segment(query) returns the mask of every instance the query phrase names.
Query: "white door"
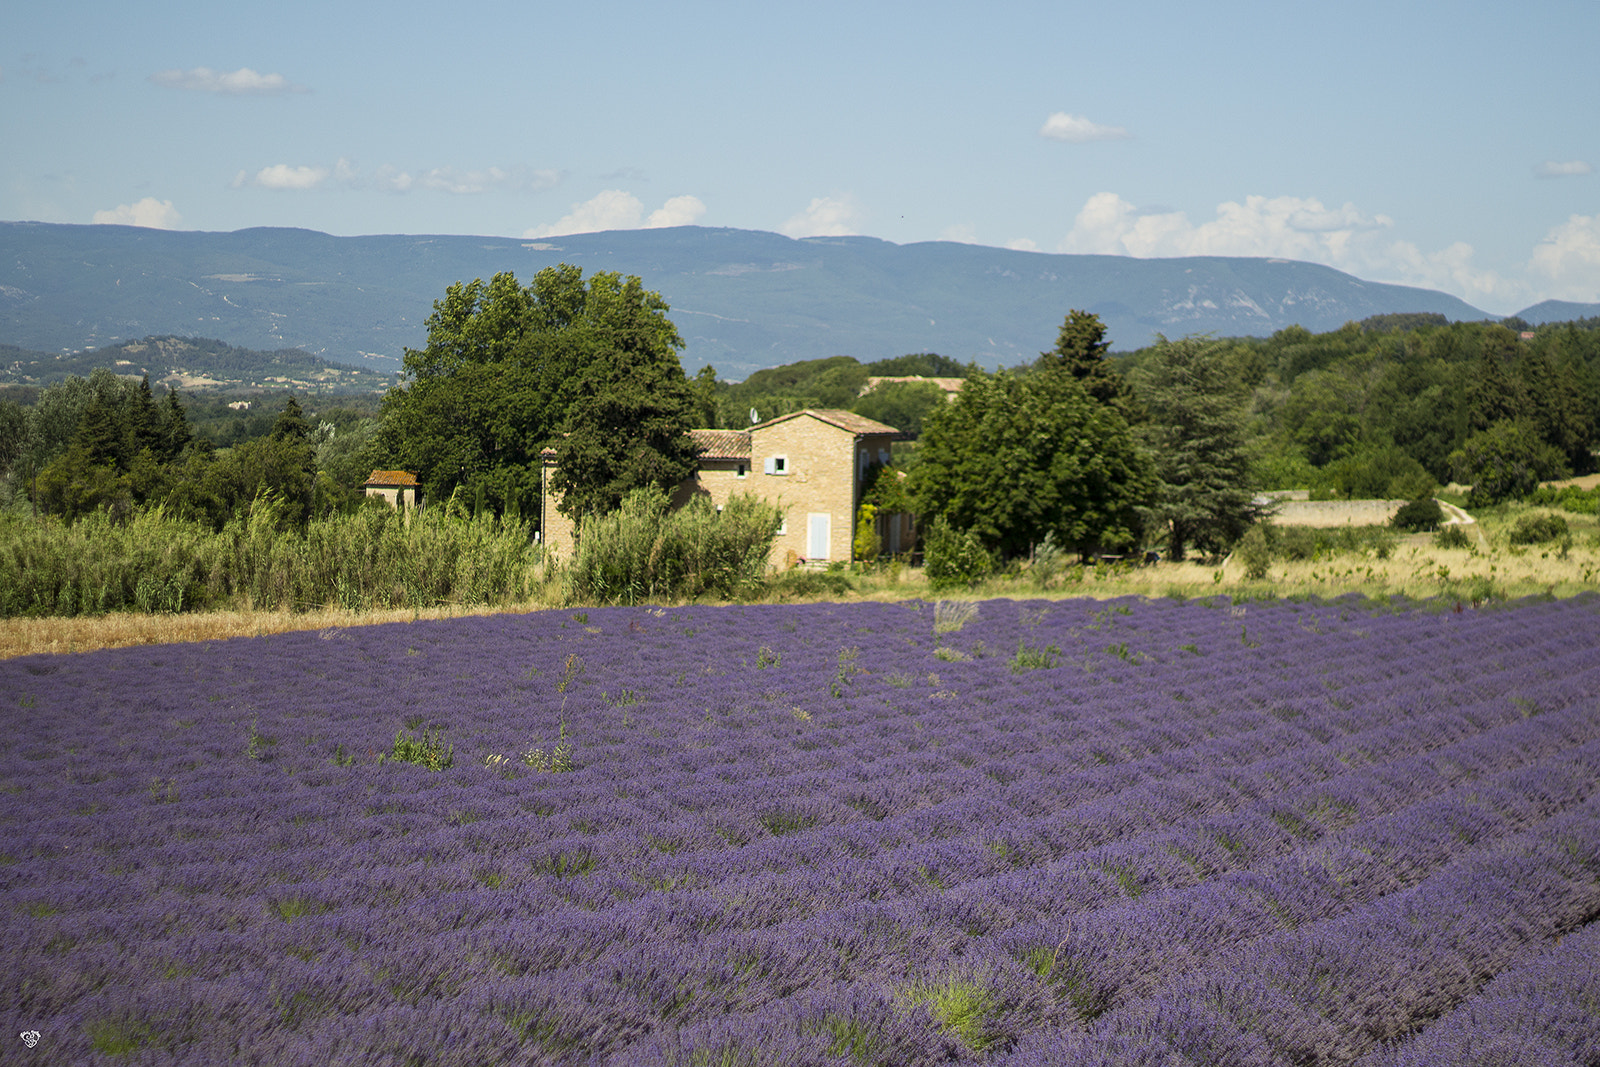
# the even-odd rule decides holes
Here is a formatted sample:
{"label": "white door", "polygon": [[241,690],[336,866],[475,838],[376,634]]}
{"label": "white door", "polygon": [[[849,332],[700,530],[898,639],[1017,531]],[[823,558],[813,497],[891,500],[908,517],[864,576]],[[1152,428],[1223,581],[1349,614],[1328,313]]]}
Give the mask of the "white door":
{"label": "white door", "polygon": [[827,513],[809,513],[808,519],[807,559],[824,560],[829,559],[829,549],[831,537],[831,516]]}

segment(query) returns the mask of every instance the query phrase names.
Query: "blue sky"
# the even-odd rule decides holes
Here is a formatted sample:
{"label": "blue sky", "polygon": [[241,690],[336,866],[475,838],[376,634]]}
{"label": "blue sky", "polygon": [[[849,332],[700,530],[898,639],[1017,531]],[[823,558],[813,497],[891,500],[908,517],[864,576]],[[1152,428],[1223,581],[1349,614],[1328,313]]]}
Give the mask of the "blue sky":
{"label": "blue sky", "polygon": [[7,4],[0,32],[0,220],[119,222],[203,231],[291,225],[339,234],[434,233],[538,237],[583,230],[686,224],[771,230],[797,237],[854,232],[900,243],[949,239],[1050,252],[1269,256],[1322,262],[1369,280],[1432,286],[1500,315],[1547,298],[1600,302],[1600,1],[1460,3],[1071,3],[550,4],[278,3],[94,3]]}

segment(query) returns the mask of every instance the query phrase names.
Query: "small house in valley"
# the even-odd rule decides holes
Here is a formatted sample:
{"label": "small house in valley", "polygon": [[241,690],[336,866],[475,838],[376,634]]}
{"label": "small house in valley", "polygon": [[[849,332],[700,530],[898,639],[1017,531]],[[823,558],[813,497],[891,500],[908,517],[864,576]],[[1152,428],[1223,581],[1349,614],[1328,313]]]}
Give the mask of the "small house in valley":
{"label": "small house in valley", "polygon": [[[747,492],[777,504],[785,515],[773,548],[772,563],[848,561],[851,557],[857,509],[866,477],[874,464],[889,464],[891,443],[903,436],[897,429],[845,410],[806,409],[762,422],[745,431],[697,429],[690,432],[699,448],[699,470],[674,490],[672,501],[677,507],[702,494],[720,509],[735,493]],[[551,488],[556,452],[549,448],[545,451],[541,498],[541,528],[545,543],[557,552],[569,551],[576,539],[572,521],[558,510],[559,497]],[[878,519],[884,551],[896,552],[911,548],[910,525],[898,516]]]}
{"label": "small house in valley", "polygon": [[403,509],[408,507],[416,508],[421,506],[421,486],[415,474],[404,471],[374,470],[363,485],[365,496],[384,498],[390,505]]}

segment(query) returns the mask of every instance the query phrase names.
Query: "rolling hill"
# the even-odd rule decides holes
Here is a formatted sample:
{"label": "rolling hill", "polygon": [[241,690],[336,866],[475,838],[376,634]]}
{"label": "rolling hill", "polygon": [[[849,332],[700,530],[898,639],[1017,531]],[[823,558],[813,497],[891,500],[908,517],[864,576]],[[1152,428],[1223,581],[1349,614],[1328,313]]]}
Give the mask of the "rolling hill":
{"label": "rolling hill", "polygon": [[637,275],[665,297],[686,344],[683,360],[690,372],[709,362],[730,379],[789,362],[846,353],[866,361],[924,350],[992,366],[1018,364],[1050,346],[1068,308],[1100,314],[1117,349],[1147,345],[1156,334],[1265,335],[1295,323],[1317,332],[1386,312],[1438,312],[1454,320],[1489,317],[1462,301],[1436,291],[1366,282],[1328,267],[1284,260],[1214,257],[1163,259],[1044,254],[945,242],[899,245],[865,236],[792,239],[774,233],[697,227],[595,233],[537,240],[454,236],[334,236],[306,230],[266,228],[224,233],[12,222],[0,223],[0,342],[28,349],[70,353],[154,335],[224,338],[231,345],[270,351],[290,349],[380,373],[396,371],[404,348],[424,342],[424,321],[448,284],[509,270],[524,280],[558,262]]}
{"label": "rolling hill", "polygon": [[94,349],[73,353],[38,352],[0,343],[0,386],[43,387],[59,383],[70,376],[87,377],[94,369],[105,368],[125,377],[149,377],[153,384],[163,384],[189,393],[287,389],[305,393],[384,392],[398,380],[395,375],[373,369],[343,365],[293,349],[266,352],[234,347],[213,339],[152,336],[137,340],[119,341]]}

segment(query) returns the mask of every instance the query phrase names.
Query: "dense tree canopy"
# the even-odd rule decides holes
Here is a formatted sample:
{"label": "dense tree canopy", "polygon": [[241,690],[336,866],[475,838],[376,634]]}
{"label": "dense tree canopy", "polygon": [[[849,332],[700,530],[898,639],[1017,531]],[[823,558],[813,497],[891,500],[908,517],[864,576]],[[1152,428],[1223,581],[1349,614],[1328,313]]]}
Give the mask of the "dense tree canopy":
{"label": "dense tree canopy", "polygon": [[848,355],[803,361],[753,372],[743,383],[716,383],[717,426],[738,429],[749,426],[749,412],[755,409],[761,421],[806,408],[835,408],[851,410],[915,436],[923,416],[944,396],[932,383],[882,383],[876,389],[866,391],[870,377],[965,377],[970,367],[951,358],[933,353],[916,353],[863,363]]}
{"label": "dense tree canopy", "polygon": [[944,406],[950,397],[940,385],[927,381],[885,382],[856,401],[852,409],[858,414],[893,427],[914,438],[920,435],[925,420],[929,413]]}
{"label": "dense tree canopy", "polygon": [[987,550],[1002,557],[1025,556],[1049,534],[1057,545],[1085,554],[1136,547],[1139,541],[1139,507],[1149,502],[1154,485],[1148,464],[1123,417],[1113,406],[1096,402],[1072,373],[1054,369],[1028,375],[971,373],[955,401],[928,414],[910,487],[924,518],[944,521],[955,531],[974,534]]}
{"label": "dense tree canopy", "polygon": [[1191,546],[1209,555],[1224,553],[1266,509],[1254,502],[1250,456],[1244,429],[1245,391],[1226,345],[1194,338],[1159,343],[1151,359],[1142,366],[1135,384],[1140,401],[1150,418],[1143,430],[1146,443],[1154,457],[1160,493],[1149,515],[1166,539],[1170,559],[1181,560]]}
{"label": "dense tree canopy", "polygon": [[[1570,322],[1515,331],[1504,323],[1444,322],[1437,316],[1383,316],[1319,335],[1294,326],[1266,338],[1236,338],[1221,342],[1240,381],[1251,390],[1246,424],[1264,489],[1310,488],[1315,498],[1339,497],[1374,485],[1386,468],[1400,481],[1380,495],[1397,497],[1400,483],[1415,486],[1414,468],[1397,463],[1391,449],[1402,451],[1439,485],[1463,474],[1454,458],[1470,437],[1503,422],[1517,422],[1565,458],[1557,473],[1585,474],[1595,469],[1595,447],[1600,444],[1600,323]],[[1155,357],[1160,345],[1117,357],[1115,361],[1134,370]]]}
{"label": "dense tree canopy", "polygon": [[1520,499],[1532,494],[1542,480],[1562,478],[1567,472],[1563,456],[1541,437],[1533,423],[1524,419],[1500,419],[1469,437],[1460,449],[1451,456],[1458,480],[1471,486],[1467,502],[1473,506],[1485,506],[1509,499]]}
{"label": "dense tree canopy", "polygon": [[1104,325],[1097,315],[1073,308],[1060,327],[1056,345],[1052,350],[1042,353],[1034,365],[1038,370],[1051,369],[1071,374],[1097,402],[1117,406],[1126,416],[1129,412],[1131,398],[1124,380],[1113,369],[1108,360],[1110,346]]}
{"label": "dense tree canopy", "polygon": [[284,528],[303,527],[310,518],[355,509],[362,499],[357,488],[371,467],[361,446],[370,434],[371,420],[352,410],[331,413],[345,425],[359,427],[343,444],[336,476],[320,469],[317,456],[335,434],[332,423],[314,424],[291,393],[280,410],[258,398],[249,402],[261,409],[248,416],[213,398],[209,406],[236,416],[235,425],[250,424],[252,431],[230,436],[231,446],[219,449],[191,428],[190,410],[174,389],[159,400],[147,380],[126,379],[100,368],[86,378],[71,377],[41,390],[29,409],[0,400],[0,499],[15,502],[26,494],[38,513],[71,522],[100,509],[121,520],[141,508],[161,507],[170,518],[203,520],[216,529],[249,512],[258,499],[271,498],[274,521]]}
{"label": "dense tree canopy", "polygon": [[147,377],[137,383],[114,376],[108,371],[97,371],[88,379],[73,378],[45,390],[33,411],[25,448],[36,476],[37,498],[47,512],[72,520],[102,506],[124,516],[136,505],[163,501],[171,468],[191,440],[181,405],[172,394],[165,405],[157,405]]}
{"label": "dense tree canopy", "polygon": [[530,513],[539,492],[540,450],[548,445],[558,448],[567,507],[580,511],[614,504],[626,489],[645,484],[668,485],[685,473],[683,432],[694,419],[693,396],[676,355],[682,343],[659,294],[645,290],[639,278],[601,271],[585,280],[581,268],[565,265],[541,270],[526,288],[510,273],[450,286],[427,320],[426,347],[405,352],[407,383],[387,395],[377,447],[391,465],[417,472],[427,499],[443,500],[459,489],[501,511]]}

